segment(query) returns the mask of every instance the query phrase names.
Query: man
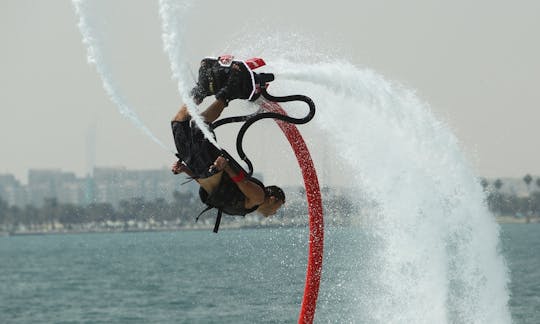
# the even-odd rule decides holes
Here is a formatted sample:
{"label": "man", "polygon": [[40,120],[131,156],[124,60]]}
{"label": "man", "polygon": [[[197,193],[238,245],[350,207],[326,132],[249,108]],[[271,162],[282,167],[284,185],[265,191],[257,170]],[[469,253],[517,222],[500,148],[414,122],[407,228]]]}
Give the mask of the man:
{"label": "man", "polygon": [[[244,215],[256,211],[267,217],[275,214],[285,201],[285,196],[283,190],[276,186],[265,187],[259,180],[247,176],[243,169],[236,163],[223,156],[223,152],[210,143],[204,136],[202,132],[192,121],[185,103],[174,117],[171,124],[175,143],[180,160],[173,164],[172,171],[175,175],[184,172],[195,179],[201,187],[199,191],[201,200],[208,205],[217,208],[230,215]],[[204,98],[210,95],[215,95],[216,99],[200,116],[209,124],[217,120],[230,100],[239,99],[252,99],[254,92],[253,72],[243,62],[230,60],[229,65],[222,65],[218,59],[204,59],[201,63],[197,85],[191,93],[196,104],[200,104]],[[215,232],[219,223],[218,219]]]}

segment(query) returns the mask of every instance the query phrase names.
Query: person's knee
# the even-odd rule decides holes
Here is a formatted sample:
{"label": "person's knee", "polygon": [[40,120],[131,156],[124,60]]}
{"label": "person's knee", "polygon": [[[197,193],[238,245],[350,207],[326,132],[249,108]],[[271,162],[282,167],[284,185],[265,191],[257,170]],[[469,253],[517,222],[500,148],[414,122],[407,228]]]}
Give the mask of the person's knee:
{"label": "person's knee", "polygon": [[173,121],[184,121],[189,119],[190,117],[189,113],[185,104],[184,104],[176,114],[173,118]]}

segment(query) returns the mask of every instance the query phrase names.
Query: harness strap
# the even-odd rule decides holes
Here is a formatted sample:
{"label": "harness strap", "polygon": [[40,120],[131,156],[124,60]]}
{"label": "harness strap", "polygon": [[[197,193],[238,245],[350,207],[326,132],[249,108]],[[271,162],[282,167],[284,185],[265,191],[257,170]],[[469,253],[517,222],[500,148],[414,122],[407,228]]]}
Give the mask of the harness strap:
{"label": "harness strap", "polygon": [[180,184],[183,185],[188,183],[196,179],[195,177],[187,177],[185,181]]}
{"label": "harness strap", "polygon": [[[219,207],[213,231],[214,233],[218,233],[219,228],[222,216],[222,209],[220,208]],[[197,222],[201,215],[210,210],[211,209],[216,208],[212,206],[209,206],[201,212],[196,218],[196,222]]]}
{"label": "harness strap", "polygon": [[219,228],[221,220],[222,215],[222,211],[221,207],[218,211],[215,224],[213,231],[214,233],[218,233]]}
{"label": "harness strap", "polygon": [[201,212],[200,212],[196,218],[196,222],[198,222],[198,220],[202,214],[208,211],[213,208],[214,208],[213,206],[209,206],[206,208]]}

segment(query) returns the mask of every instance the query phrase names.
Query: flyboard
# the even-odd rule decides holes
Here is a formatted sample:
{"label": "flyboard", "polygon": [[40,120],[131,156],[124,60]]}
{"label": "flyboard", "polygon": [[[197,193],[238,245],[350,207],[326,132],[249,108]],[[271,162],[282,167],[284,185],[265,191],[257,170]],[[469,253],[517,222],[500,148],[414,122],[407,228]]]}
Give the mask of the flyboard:
{"label": "flyboard", "polygon": [[[249,99],[253,101],[261,96],[265,99],[259,104],[263,111],[249,115],[224,118],[213,123],[214,128],[233,122],[245,122],[238,133],[236,145],[239,156],[247,164],[250,176],[253,172],[252,162],[247,158],[242,146],[242,141],[246,131],[254,122],[266,118],[271,118],[275,120],[289,142],[295,154],[303,176],[309,211],[309,244],[306,277],[304,292],[298,323],[312,323],[314,318],[319,289],[322,270],[324,238],[324,227],[322,201],[317,174],[310,154],[306,144],[295,124],[304,124],[310,121],[315,113],[315,105],[309,97],[302,95],[296,95],[279,97],[270,95],[266,90],[269,82],[274,81],[274,75],[263,73],[256,74],[252,70],[265,64],[260,57],[243,62],[252,80],[254,91]],[[303,101],[309,106],[309,112],[304,118],[291,118],[279,104],[280,102]],[[225,56],[225,64],[230,64],[232,56]],[[219,226],[219,214],[216,225]]]}

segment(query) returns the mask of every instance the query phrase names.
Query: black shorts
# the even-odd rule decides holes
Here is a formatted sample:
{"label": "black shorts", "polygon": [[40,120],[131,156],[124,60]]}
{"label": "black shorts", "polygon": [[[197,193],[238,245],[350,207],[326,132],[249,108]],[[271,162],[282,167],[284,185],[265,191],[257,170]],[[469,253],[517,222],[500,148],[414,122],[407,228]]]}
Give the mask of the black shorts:
{"label": "black shorts", "polygon": [[190,120],[180,122],[178,121],[172,121],[171,125],[175,143],[178,153],[178,158],[185,162],[188,167],[193,173],[195,178],[205,178],[213,175],[209,172],[209,168],[220,155],[222,152],[206,139],[202,131]]}

